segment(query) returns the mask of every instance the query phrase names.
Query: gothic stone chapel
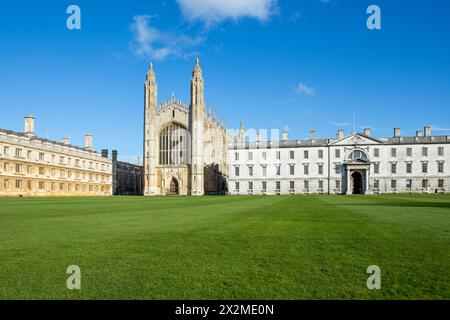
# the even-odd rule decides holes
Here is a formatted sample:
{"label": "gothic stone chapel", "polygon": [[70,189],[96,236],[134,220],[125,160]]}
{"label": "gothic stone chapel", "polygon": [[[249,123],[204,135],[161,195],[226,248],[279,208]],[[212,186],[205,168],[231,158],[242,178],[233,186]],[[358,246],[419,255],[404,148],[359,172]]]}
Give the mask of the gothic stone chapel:
{"label": "gothic stone chapel", "polygon": [[144,101],[145,110],[144,121],[144,195],[189,195],[222,194],[226,193],[227,157],[227,142],[225,124],[209,111],[207,115],[204,93],[204,82],[198,58],[192,73],[190,93],[190,104],[176,99],[173,94],[170,100],[157,105],[157,85],[152,63],[146,75]]}

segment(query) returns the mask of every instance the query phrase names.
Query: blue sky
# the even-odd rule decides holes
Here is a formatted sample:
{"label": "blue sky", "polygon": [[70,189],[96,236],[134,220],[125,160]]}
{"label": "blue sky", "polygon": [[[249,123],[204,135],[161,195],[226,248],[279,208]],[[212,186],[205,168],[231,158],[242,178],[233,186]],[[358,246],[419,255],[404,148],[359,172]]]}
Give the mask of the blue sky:
{"label": "blue sky", "polygon": [[[370,126],[375,136],[391,136],[393,127],[401,127],[403,135],[412,135],[425,125],[433,125],[434,134],[450,134],[450,79],[450,2],[441,0],[428,1],[300,0],[171,0],[161,1],[139,0],[118,1],[82,0],[60,1],[2,1],[0,16],[0,128],[23,130],[23,115],[35,115],[38,135],[57,140],[68,134],[73,144],[82,145],[85,131],[94,134],[94,148],[118,149],[123,158],[136,156],[142,153],[143,85],[148,65],[153,60],[157,77],[159,101],[169,99],[173,91],[182,100],[189,100],[189,83],[195,59],[199,55],[204,76],[206,100],[231,128],[237,128],[241,119],[247,128],[289,128],[290,138],[307,138],[310,127],[316,129],[318,137],[333,137],[340,127],[353,132],[353,115],[355,111],[357,130]],[[379,4],[382,14],[382,30],[368,30],[366,26],[366,9],[371,4]],[[66,9],[71,3],[81,7],[81,30],[67,30],[66,25]]]}

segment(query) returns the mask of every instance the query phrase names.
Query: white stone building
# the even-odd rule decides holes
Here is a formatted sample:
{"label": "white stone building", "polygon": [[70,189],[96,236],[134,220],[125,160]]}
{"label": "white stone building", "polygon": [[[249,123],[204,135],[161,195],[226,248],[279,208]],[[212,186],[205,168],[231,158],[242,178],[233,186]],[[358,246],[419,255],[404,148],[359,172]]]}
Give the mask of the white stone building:
{"label": "white stone building", "polygon": [[345,135],[343,130],[339,130],[335,139],[316,139],[314,130],[311,131],[309,140],[288,140],[287,132],[283,132],[283,139],[279,141],[261,141],[259,133],[255,142],[246,142],[242,127],[239,136],[229,144],[229,192],[234,195],[315,194],[367,194],[390,193],[425,193],[448,192],[450,187],[450,136],[431,136],[431,127],[425,127],[423,132],[418,130],[416,136],[408,137],[400,136],[400,128],[395,128],[393,137],[373,138],[370,129],[365,129],[363,133],[355,133]]}

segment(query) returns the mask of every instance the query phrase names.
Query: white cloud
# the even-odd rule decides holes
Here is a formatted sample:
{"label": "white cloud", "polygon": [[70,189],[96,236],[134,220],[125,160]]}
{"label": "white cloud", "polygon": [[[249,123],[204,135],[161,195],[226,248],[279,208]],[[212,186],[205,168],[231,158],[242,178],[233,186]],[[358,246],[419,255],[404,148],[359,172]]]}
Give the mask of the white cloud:
{"label": "white cloud", "polygon": [[228,19],[236,20],[245,17],[249,17],[264,21],[268,20],[270,16],[275,13],[277,0],[176,0],[180,6],[183,16],[190,21],[199,21],[203,22],[207,25],[212,25]]}
{"label": "white cloud", "polygon": [[334,126],[343,127],[349,126],[350,124],[346,122],[330,122],[329,124]]}
{"label": "white cloud", "polygon": [[446,128],[438,126],[433,125],[431,126],[432,130],[437,131],[450,131],[450,128]]}
{"label": "white cloud", "polygon": [[136,55],[157,60],[162,60],[171,56],[176,57],[191,56],[195,54],[195,52],[186,52],[198,45],[204,40],[201,36],[193,37],[185,35],[162,31],[154,27],[150,26],[150,19],[154,18],[154,16],[146,15],[133,16],[133,21],[129,27],[133,34],[133,40],[130,44],[131,51],[136,54]]}
{"label": "white cloud", "polygon": [[305,95],[311,96],[315,94],[315,89],[304,84],[305,83],[300,83],[296,86],[295,90],[297,93]]}

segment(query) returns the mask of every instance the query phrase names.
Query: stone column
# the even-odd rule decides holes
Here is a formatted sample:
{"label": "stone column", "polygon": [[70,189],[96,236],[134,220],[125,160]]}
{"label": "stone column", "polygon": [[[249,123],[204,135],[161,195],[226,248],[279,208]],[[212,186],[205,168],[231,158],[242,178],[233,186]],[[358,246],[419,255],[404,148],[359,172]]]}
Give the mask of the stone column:
{"label": "stone column", "polygon": [[347,195],[351,194],[350,189],[350,170],[351,169],[347,168],[347,174],[346,189],[346,193]]}
{"label": "stone column", "polygon": [[366,179],[365,186],[365,193],[368,193],[369,191],[369,176],[368,169],[366,169],[365,172],[365,181]]}

